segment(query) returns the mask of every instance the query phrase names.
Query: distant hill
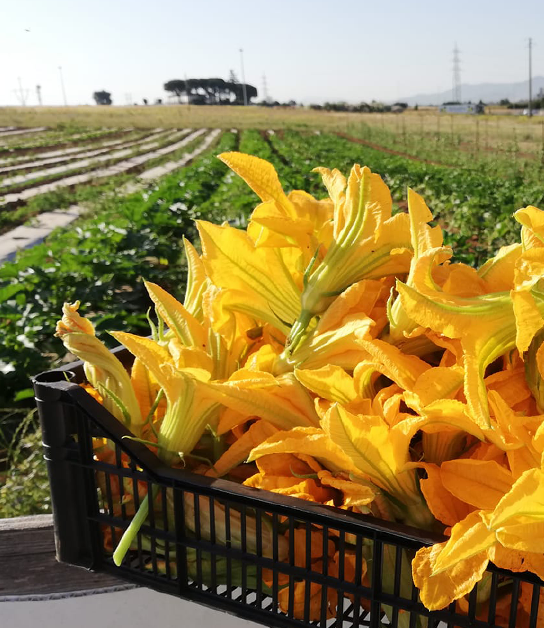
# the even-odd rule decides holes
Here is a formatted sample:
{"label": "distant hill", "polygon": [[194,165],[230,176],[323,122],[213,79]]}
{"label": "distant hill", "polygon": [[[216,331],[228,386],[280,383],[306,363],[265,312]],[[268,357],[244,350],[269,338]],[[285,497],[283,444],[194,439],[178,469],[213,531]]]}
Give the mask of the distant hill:
{"label": "distant hill", "polygon": [[[502,99],[506,98],[512,102],[528,99],[528,80],[516,83],[485,83],[473,85],[462,84],[461,87],[462,102],[477,102],[481,100],[486,103],[497,103]],[[452,100],[452,89],[439,93],[418,94],[413,96],[399,98],[395,100],[399,102],[404,102],[411,106],[417,105],[438,105],[444,102]],[[544,89],[544,76],[533,77],[532,84],[532,90],[533,96],[536,96],[540,89]]]}

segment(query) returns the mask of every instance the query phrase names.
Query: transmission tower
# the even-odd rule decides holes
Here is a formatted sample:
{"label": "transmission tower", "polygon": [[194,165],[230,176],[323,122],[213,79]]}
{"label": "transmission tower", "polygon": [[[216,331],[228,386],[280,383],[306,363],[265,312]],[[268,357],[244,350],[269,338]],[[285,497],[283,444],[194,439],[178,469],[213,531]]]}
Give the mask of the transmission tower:
{"label": "transmission tower", "polygon": [[532,47],[533,45],[532,38],[528,38],[529,61],[529,91],[528,114],[530,118],[532,115]]}
{"label": "transmission tower", "polygon": [[37,98],[39,106],[43,106],[42,105],[41,86],[37,84],[36,89]]}
{"label": "transmission tower", "polygon": [[269,102],[270,98],[268,91],[267,81],[266,76],[264,73],[262,77],[263,91],[263,99],[267,102]]}
{"label": "transmission tower", "polygon": [[453,51],[453,61],[452,92],[452,100],[456,102],[461,102],[461,79],[459,50],[456,42]]}
{"label": "transmission tower", "polygon": [[29,90],[28,89],[24,89],[22,85],[21,79],[19,76],[18,79],[19,88],[15,90],[13,90],[18,100],[22,106],[25,106],[26,104],[27,99]]}

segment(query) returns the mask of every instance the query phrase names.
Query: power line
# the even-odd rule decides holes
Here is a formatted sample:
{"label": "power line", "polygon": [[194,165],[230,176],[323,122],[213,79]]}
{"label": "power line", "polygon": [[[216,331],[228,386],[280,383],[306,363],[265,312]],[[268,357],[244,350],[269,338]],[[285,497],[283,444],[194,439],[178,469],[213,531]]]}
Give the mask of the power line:
{"label": "power line", "polygon": [[22,82],[20,77],[18,77],[18,81],[19,87],[18,89],[13,90],[18,100],[22,106],[25,106],[29,91],[28,89],[24,89],[22,85]]}
{"label": "power line", "polygon": [[452,92],[452,101],[461,103],[461,79],[459,50],[456,42],[453,51],[453,61]]}
{"label": "power line", "polygon": [[528,112],[528,116],[531,117],[532,115],[532,38],[528,38],[529,61],[529,93]]}

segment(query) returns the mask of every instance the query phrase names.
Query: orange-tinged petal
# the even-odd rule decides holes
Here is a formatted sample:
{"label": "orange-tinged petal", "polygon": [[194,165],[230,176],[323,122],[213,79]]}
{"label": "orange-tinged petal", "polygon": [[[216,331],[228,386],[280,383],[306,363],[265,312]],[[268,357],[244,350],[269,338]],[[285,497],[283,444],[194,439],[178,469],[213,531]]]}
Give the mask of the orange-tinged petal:
{"label": "orange-tinged petal", "polygon": [[329,306],[320,319],[316,330],[320,333],[336,328],[342,325],[348,315],[353,314],[361,314],[370,315],[376,303],[384,291],[385,286],[381,281],[373,280],[364,280],[353,284],[341,293]]}
{"label": "orange-tinged petal", "polygon": [[268,373],[249,371],[237,371],[229,381],[221,383],[217,382],[208,382],[206,386],[209,396],[224,405],[236,411],[249,417],[257,417],[267,420],[279,429],[287,429],[291,427],[317,425],[318,419],[313,403],[307,391],[295,378],[293,374],[288,374],[276,378]]}
{"label": "orange-tinged petal", "polygon": [[485,559],[487,562],[487,550],[493,546],[496,542],[495,532],[490,530],[482,518],[480,511],[474,511],[463,520],[452,527],[450,539],[444,544],[436,558],[432,570],[433,575],[449,570],[457,564],[462,563],[483,553],[485,554]]}
{"label": "orange-tinged petal", "polygon": [[496,507],[490,521],[490,525],[493,529],[497,529],[506,525],[509,520],[521,516],[532,517],[535,522],[544,521],[544,473],[539,469],[531,469],[523,474],[515,483],[510,490],[501,500]]}
{"label": "orange-tinged petal", "polygon": [[[290,612],[295,619],[305,619],[307,613],[309,621],[317,621],[321,618],[322,596],[326,593],[322,585],[313,581],[309,584],[305,581],[301,582],[295,582],[293,588],[286,586],[280,589],[278,595],[278,601],[281,611],[286,614]],[[326,618],[329,619],[333,617],[333,613],[329,607],[328,601],[325,601],[326,614]],[[312,565],[312,571],[317,571],[317,564]],[[290,592],[292,589],[292,599]]]}
{"label": "orange-tinged petal", "polygon": [[444,608],[454,601],[469,593],[477,582],[479,582],[489,562],[486,551],[481,551],[470,558],[455,563],[448,569],[434,574],[436,562],[444,549],[445,543],[441,543],[418,551],[412,562],[412,574],[414,583],[420,590],[420,597],[423,604],[430,610],[439,610]]}
{"label": "orange-tinged petal", "polygon": [[379,339],[369,340],[360,339],[360,344],[369,354],[373,362],[379,365],[379,370],[390,379],[396,383],[402,388],[409,390],[413,388],[418,378],[426,371],[430,368],[428,364],[416,356],[404,354],[395,346]]}
{"label": "orange-tinged petal", "polygon": [[512,488],[513,480],[511,472],[503,467],[493,460],[486,461],[467,459],[445,461],[441,466],[441,478],[445,488],[459,499],[480,509],[487,510],[493,510],[500,500]]}
{"label": "orange-tinged petal", "polygon": [[334,495],[333,490],[321,487],[314,479],[301,479],[294,476],[272,476],[259,473],[247,479],[244,483],[244,485],[274,492],[324,504],[333,499]]}
{"label": "orange-tinged petal", "polygon": [[485,384],[488,389],[498,392],[506,404],[510,408],[522,402],[531,397],[531,392],[526,381],[524,368],[516,368],[497,372],[485,378]]}
{"label": "orange-tinged petal", "polygon": [[359,508],[370,504],[374,499],[376,491],[370,486],[340,477],[333,475],[329,470],[322,470],[317,473],[322,485],[337,489],[343,493],[343,501],[342,505],[347,508],[354,507]]}
{"label": "orange-tinged petal", "polygon": [[257,461],[257,467],[264,476],[283,476],[291,478],[295,478],[298,482],[301,478],[296,476],[303,476],[315,474],[321,467],[317,464],[317,471],[315,461],[307,456],[299,457],[299,454],[283,453],[275,453],[261,457]]}
{"label": "orange-tinged petal", "polygon": [[307,389],[323,398],[333,402],[338,402],[345,405],[356,399],[357,395],[352,377],[341,367],[330,364],[319,369],[295,369],[295,376]]}
{"label": "orange-tinged petal", "polygon": [[498,541],[505,547],[522,552],[530,552],[544,554],[544,521],[535,521],[528,517],[520,517],[515,520],[521,523],[515,523],[511,521],[504,527],[496,530],[496,536]]}
{"label": "orange-tinged petal", "polygon": [[133,389],[139,405],[142,417],[147,417],[160,389],[157,381],[152,375],[141,360],[136,358],[133,363],[131,371],[131,381]]}
{"label": "orange-tinged petal", "polygon": [[320,462],[330,470],[357,474],[359,471],[348,456],[319,428],[295,428],[291,430],[277,433],[253,450],[247,461],[252,461],[269,454],[283,452],[296,454],[301,453],[311,456]]}
{"label": "orange-tinged petal", "polygon": [[462,297],[475,297],[487,293],[485,282],[478,276],[476,269],[463,264],[453,264],[448,267],[449,271],[448,277],[442,287],[443,292],[452,295]]}
{"label": "orange-tinged petal", "polygon": [[[296,528],[294,531],[294,547],[295,553],[294,560],[294,564],[299,567],[306,568],[317,560],[321,560],[324,558],[323,546],[323,531],[313,528],[309,530],[305,528]],[[331,538],[327,540],[327,554],[325,557],[328,561],[329,556],[334,555],[335,545]],[[289,531],[286,531],[286,538],[289,539],[290,537]],[[309,541],[309,548],[307,547]]]}
{"label": "orange-tinged petal", "polygon": [[434,516],[440,521],[448,526],[452,526],[462,520],[472,511],[472,507],[465,502],[457,498],[446,489],[442,481],[440,467],[434,464],[426,463],[421,465],[427,473],[427,478],[420,480],[420,486],[429,508]]}
{"label": "orange-tinged petal", "polygon": [[259,420],[251,425],[248,430],[229,447],[206,474],[215,477],[220,477],[227,474],[233,468],[240,464],[244,463],[252,449],[277,432],[277,429],[267,421]]}
{"label": "orange-tinged petal", "polygon": [[453,398],[463,385],[463,371],[461,367],[457,366],[449,367],[437,367],[429,368],[420,374],[412,386],[411,391],[406,391],[404,395],[407,405],[417,411],[435,401],[442,399]]}

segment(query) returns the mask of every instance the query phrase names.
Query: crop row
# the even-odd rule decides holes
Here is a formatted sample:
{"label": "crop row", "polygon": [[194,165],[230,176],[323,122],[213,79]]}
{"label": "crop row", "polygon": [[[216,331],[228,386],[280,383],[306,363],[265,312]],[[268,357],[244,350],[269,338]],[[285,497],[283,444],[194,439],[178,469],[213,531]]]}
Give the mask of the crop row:
{"label": "crop row", "polygon": [[[527,182],[521,173],[514,174],[508,178],[490,175],[471,170],[433,165],[382,152],[329,134],[304,136],[286,131],[282,138],[271,137],[272,144],[294,168],[306,172],[319,164],[337,168],[346,173],[353,162],[367,165],[382,176],[391,189],[394,200],[404,208],[408,186],[422,194],[434,215],[446,231],[448,243],[453,246],[457,260],[479,265],[501,246],[519,239],[519,226],[512,217],[514,211],[530,204],[538,206],[544,204],[544,185],[539,182]],[[308,190],[316,192],[317,182],[308,182]]]}
{"label": "crop row", "polygon": [[39,161],[30,162],[26,165],[24,173],[14,172],[4,172],[0,168],[0,189],[17,187],[19,189],[32,185],[34,180],[39,178],[81,170],[87,166],[104,162],[112,163],[125,157],[133,155],[152,147],[153,148],[170,142],[174,138],[179,137],[179,133],[161,131],[145,135],[135,139],[131,139],[118,145],[107,146],[102,150],[96,149],[80,156],[76,155],[74,159],[70,154],[66,160],[61,160],[60,165],[56,162],[43,164]]}
{"label": "crop row", "polygon": [[71,128],[64,128],[60,124],[57,128],[30,135],[15,136],[0,138],[0,155],[2,158],[19,155],[26,152],[40,152],[54,147],[58,148],[78,142],[82,142],[100,139],[132,131],[132,129],[108,129],[104,128],[96,130],[92,130],[77,127]]}
{"label": "crop row", "polygon": [[[202,142],[204,129],[193,133],[169,131],[167,138],[156,136],[156,140],[150,142],[146,139],[139,141],[137,146],[107,153],[94,159],[82,160],[74,163],[29,174],[24,177],[12,188],[5,191],[3,200],[0,204],[0,210],[4,206],[0,214],[0,229],[4,230],[45,209],[57,209],[73,203],[75,194],[59,195],[60,188],[77,187],[78,192],[83,186],[96,185],[96,181],[118,176],[126,172],[140,172],[146,168],[153,168],[167,160],[174,160]],[[12,208],[25,204],[29,199],[31,204],[15,209]],[[63,202],[59,205],[55,205],[58,200]],[[35,178],[26,180],[26,176]]]}

